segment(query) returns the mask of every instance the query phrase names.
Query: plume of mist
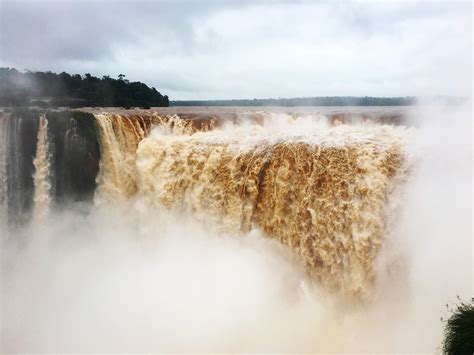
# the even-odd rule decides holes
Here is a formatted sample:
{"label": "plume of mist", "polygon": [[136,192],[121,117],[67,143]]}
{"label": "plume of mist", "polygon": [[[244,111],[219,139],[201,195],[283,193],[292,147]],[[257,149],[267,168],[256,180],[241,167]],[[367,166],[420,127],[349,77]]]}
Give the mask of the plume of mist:
{"label": "plume of mist", "polygon": [[140,198],[113,206],[81,209],[77,207],[51,213],[46,223],[30,225],[3,237],[1,281],[1,352],[50,352],[233,351],[264,351],[403,352],[433,352],[440,347],[445,304],[459,295],[465,298],[472,292],[471,199],[472,177],[470,104],[462,107],[419,106],[411,112],[411,120],[418,128],[406,147],[414,164],[410,177],[399,196],[399,217],[394,219],[393,234],[387,237],[378,261],[379,276],[373,302],[353,308],[341,303],[308,279],[297,257],[277,242],[264,238],[257,229],[240,238],[217,234],[182,213],[151,208]]}

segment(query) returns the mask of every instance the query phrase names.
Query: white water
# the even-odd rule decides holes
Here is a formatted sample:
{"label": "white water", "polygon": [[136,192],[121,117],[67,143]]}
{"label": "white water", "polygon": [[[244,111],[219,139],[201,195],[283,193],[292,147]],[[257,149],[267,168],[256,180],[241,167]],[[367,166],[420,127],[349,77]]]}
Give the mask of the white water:
{"label": "white water", "polygon": [[48,216],[50,207],[51,199],[50,193],[51,187],[51,156],[48,135],[48,122],[45,116],[41,116],[40,119],[38,131],[36,156],[33,162],[35,168],[35,172],[33,177],[34,183],[34,216],[35,224],[45,219]]}

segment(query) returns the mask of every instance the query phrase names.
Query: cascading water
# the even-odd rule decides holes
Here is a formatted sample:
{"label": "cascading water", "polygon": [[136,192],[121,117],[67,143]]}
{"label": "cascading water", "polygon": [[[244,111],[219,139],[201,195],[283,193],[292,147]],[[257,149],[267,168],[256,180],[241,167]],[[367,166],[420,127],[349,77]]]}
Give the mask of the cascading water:
{"label": "cascading water", "polygon": [[311,274],[329,289],[364,298],[370,297],[375,274],[374,265],[383,240],[389,235],[387,203],[391,193],[406,171],[402,147],[405,129],[367,124],[358,126],[331,126],[324,122],[310,122],[285,116],[269,117],[262,124],[236,125],[208,132],[199,132],[192,135],[168,135],[158,132],[140,143],[137,153],[137,161],[141,193],[148,198],[150,204],[161,204],[171,207],[184,208],[210,226],[216,226],[226,233],[245,233],[255,227],[261,228],[268,237],[274,238],[289,246],[303,257]]}
{"label": "cascading water", "polygon": [[[310,274],[328,289],[363,299],[369,298],[375,278],[375,261],[383,241],[390,234],[388,205],[391,194],[405,175],[406,163],[403,153],[404,128],[370,123],[344,124],[339,120],[329,120],[321,116],[315,117],[256,112],[240,115],[229,120],[181,118],[176,115],[161,116],[155,113],[122,115],[113,113],[94,114],[100,151],[94,200],[96,205],[113,204],[136,196],[144,198],[150,206],[164,206],[188,211],[203,223],[225,233],[244,234],[255,228],[261,229],[267,236],[287,245],[302,257]],[[53,198],[63,202],[66,196],[75,196],[82,185],[73,182],[90,159],[91,136],[85,136],[94,126],[82,126],[93,116],[78,117],[64,113],[39,116],[34,164],[34,217],[42,220],[47,214]],[[9,137],[8,146],[2,145],[2,156],[8,156],[9,177],[22,176],[24,155],[21,145],[25,140],[22,133],[23,117],[2,121],[2,134]],[[3,206],[8,204],[18,211],[22,202],[21,179],[7,179],[9,195],[8,201],[3,197]]]}
{"label": "cascading water", "polygon": [[[49,111],[43,114],[14,113],[0,117],[2,177],[8,183],[0,189],[11,224],[22,225],[4,238],[2,279],[4,320],[0,326],[5,351],[81,352],[148,351],[329,351],[429,351],[439,344],[443,304],[459,291],[464,299],[469,275],[467,244],[470,240],[467,191],[472,182],[463,169],[471,156],[464,149],[467,138],[459,134],[440,145],[445,136],[399,126],[352,117],[348,120],[321,114],[283,114],[272,111],[235,112],[224,117],[215,109],[200,115],[176,114],[171,111],[124,111]],[[44,218],[48,204],[50,214],[45,229],[30,214]],[[453,200],[463,202],[458,210],[450,212]],[[434,267],[442,282],[432,281]]]}
{"label": "cascading water", "polygon": [[96,118],[99,131],[99,137],[101,149],[101,158],[99,168],[99,173],[97,178],[98,184],[96,195],[96,202],[103,199],[111,201],[116,200],[122,200],[136,193],[138,188],[136,184],[136,171],[134,159],[134,155],[139,142],[147,133],[152,120],[143,120],[140,118],[133,120],[114,115],[98,114]]}
{"label": "cascading water", "polygon": [[[406,171],[403,149],[404,128],[371,124],[348,125],[332,124],[324,118],[305,118],[261,112],[246,118],[238,117],[228,122],[197,123],[174,116],[126,116],[115,114],[97,114],[96,119],[99,127],[101,154],[95,203],[100,204],[129,199],[133,196],[143,196],[150,206],[164,206],[188,210],[199,220],[226,233],[246,233],[255,227],[262,229],[268,237],[274,238],[289,246],[303,257],[310,273],[329,289],[364,299],[369,297],[375,277],[374,264],[383,240],[389,234],[387,206],[391,193]],[[155,127],[149,136],[151,126]]]}
{"label": "cascading water", "polygon": [[0,120],[1,137],[0,156],[0,171],[2,182],[0,193],[0,198],[2,205],[2,226],[18,226],[28,222],[32,213],[39,218],[43,218],[51,206],[58,203],[86,200],[92,198],[95,188],[95,178],[98,170],[99,150],[95,128],[95,121],[94,116],[82,112],[53,111],[42,114],[33,110],[19,109],[9,113],[4,113]]}
{"label": "cascading water", "polygon": [[141,140],[147,136],[152,126],[156,126],[162,131],[172,135],[189,134],[199,130],[209,130],[214,122],[203,122],[197,125],[190,120],[183,120],[176,116],[161,116],[154,114],[129,116],[104,113],[95,115],[99,131],[99,138],[101,150],[101,157],[99,171],[97,178],[98,185],[95,200],[98,204],[126,199],[135,194],[139,191],[138,180],[138,174],[136,164],[136,151]]}
{"label": "cascading water", "polygon": [[35,167],[34,180],[34,217],[36,221],[41,221],[48,215],[51,201],[51,197],[50,193],[51,187],[51,156],[48,133],[48,121],[43,114],[39,119],[40,120],[39,124],[36,156],[34,159],[33,163]]}

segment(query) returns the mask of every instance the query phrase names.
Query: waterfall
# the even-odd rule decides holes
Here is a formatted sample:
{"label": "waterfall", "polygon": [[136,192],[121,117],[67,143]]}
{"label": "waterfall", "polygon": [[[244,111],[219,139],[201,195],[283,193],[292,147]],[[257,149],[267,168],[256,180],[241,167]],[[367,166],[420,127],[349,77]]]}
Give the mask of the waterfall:
{"label": "waterfall", "polygon": [[165,134],[178,135],[188,135],[196,131],[208,130],[212,128],[213,122],[204,121],[196,123],[191,120],[183,120],[176,115],[160,116],[156,114],[138,115],[124,115],[104,113],[95,115],[97,123],[101,153],[101,157],[97,179],[97,188],[95,202],[99,204],[125,199],[136,194],[139,190],[135,158],[138,145],[148,134],[151,128],[155,127]]}
{"label": "waterfall", "polygon": [[375,261],[383,241],[389,234],[388,201],[393,190],[406,173],[406,166],[402,148],[404,129],[386,126],[366,125],[355,126],[345,125],[334,126],[313,122],[311,127],[303,120],[294,120],[287,117],[271,117],[262,124],[233,125],[227,128],[187,135],[152,134],[140,143],[137,153],[137,168],[140,180],[140,193],[152,204],[187,210],[200,220],[227,233],[242,234],[259,227],[267,236],[287,245],[301,255],[310,273],[328,289],[364,299],[370,296],[375,277]]}
{"label": "waterfall", "polygon": [[404,128],[370,123],[347,124],[322,117],[302,117],[258,111],[223,121],[183,119],[177,116],[100,114],[95,115],[99,129],[101,156],[95,200],[98,204],[109,203],[141,196],[151,207],[164,206],[188,211],[197,219],[209,226],[230,234],[244,234],[255,228],[261,229],[267,236],[287,245],[302,257],[310,274],[328,289],[362,299],[369,298],[376,278],[375,262],[383,241],[390,234],[390,196],[405,175],[407,169],[403,149]]}
{"label": "waterfall", "polygon": [[[0,147],[2,181],[8,181],[1,186],[2,215],[26,211],[31,175],[33,182],[34,219],[46,218],[53,199],[59,203],[74,201],[83,193],[95,192],[94,203],[98,206],[139,198],[151,208],[162,207],[184,211],[208,226],[228,234],[244,235],[255,228],[292,249],[305,263],[309,274],[327,289],[361,299],[370,298],[376,276],[375,263],[383,242],[390,234],[392,194],[405,178],[408,162],[403,151],[406,128],[366,122],[348,123],[322,116],[277,114],[263,111],[246,113],[227,118],[162,115],[151,112],[138,114],[54,112],[31,119],[20,117],[8,120],[2,117],[0,127],[3,138]],[[33,146],[31,140],[32,131],[37,137]],[[31,164],[35,171],[29,174]]]}
{"label": "waterfall", "polygon": [[96,118],[99,131],[99,138],[101,150],[101,158],[99,168],[99,173],[97,178],[98,186],[96,194],[96,201],[105,201],[121,200],[132,195],[137,191],[135,163],[134,158],[135,152],[139,141],[144,137],[147,130],[147,124],[145,121],[133,120],[115,115],[101,114],[97,114]]}
{"label": "waterfall", "polygon": [[50,189],[51,191],[51,155],[48,134],[48,121],[43,114],[40,118],[37,140],[37,146],[36,155],[33,162],[35,169],[34,178],[34,218],[37,220],[42,220],[48,216],[51,200]]}

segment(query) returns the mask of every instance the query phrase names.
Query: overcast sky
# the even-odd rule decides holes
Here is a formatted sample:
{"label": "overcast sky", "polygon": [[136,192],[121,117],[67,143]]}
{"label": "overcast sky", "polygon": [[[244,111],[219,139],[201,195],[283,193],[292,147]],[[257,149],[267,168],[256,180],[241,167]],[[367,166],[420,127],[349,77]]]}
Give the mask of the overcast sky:
{"label": "overcast sky", "polygon": [[18,1],[0,0],[0,65],[21,69],[61,71],[72,73],[116,76],[122,72],[131,81],[142,81],[175,99],[255,98],[340,95],[371,96],[439,95],[471,95],[472,81],[472,10],[470,2],[411,2],[376,1],[364,2],[326,1],[106,1]]}

